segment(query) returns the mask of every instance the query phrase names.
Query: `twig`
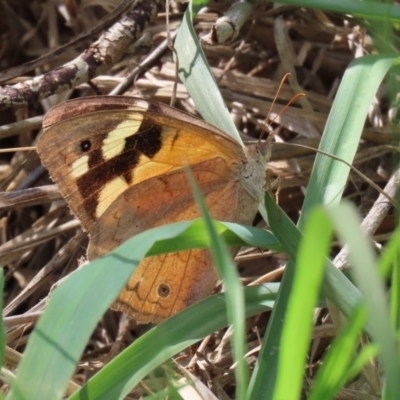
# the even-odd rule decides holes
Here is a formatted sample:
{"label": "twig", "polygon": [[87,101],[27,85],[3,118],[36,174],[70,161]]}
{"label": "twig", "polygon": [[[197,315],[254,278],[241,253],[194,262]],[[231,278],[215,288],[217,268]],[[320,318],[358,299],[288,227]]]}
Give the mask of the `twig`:
{"label": "twig", "polygon": [[[132,85],[137,75],[145,69],[150,65],[164,53],[168,48],[168,39],[165,39],[158,47],[135,68],[132,71],[129,75],[110,92],[110,95],[120,95],[126,92]],[[176,31],[173,34],[174,38],[176,35]]]}
{"label": "twig", "polygon": [[130,45],[137,40],[150,21],[155,17],[164,4],[164,0],[137,0],[134,8],[125,15],[101,36],[99,40],[94,43],[74,60],[54,70],[24,82],[0,88],[0,109],[33,104],[51,95],[73,88],[82,83],[86,82],[107,71],[117,62],[122,59]]}
{"label": "twig", "polygon": [[43,64],[52,62],[57,59],[57,57],[65,53],[65,52],[69,47],[76,46],[88,38],[99,33],[104,29],[114,22],[130,7],[135,0],[124,0],[109,13],[95,26],[85,31],[69,42],[59,47],[53,51],[41,57],[18,66],[5,70],[0,73],[0,83],[2,83],[27,73],[43,65]]}
{"label": "twig", "polygon": [[[369,235],[373,235],[382,222],[389,210],[394,204],[388,199],[395,198],[400,186],[400,167],[398,167],[393,174],[383,191],[378,197],[373,206],[363,221],[361,227]],[[334,265],[338,268],[344,267],[346,265],[349,252],[348,246],[346,245],[335,258]]]}

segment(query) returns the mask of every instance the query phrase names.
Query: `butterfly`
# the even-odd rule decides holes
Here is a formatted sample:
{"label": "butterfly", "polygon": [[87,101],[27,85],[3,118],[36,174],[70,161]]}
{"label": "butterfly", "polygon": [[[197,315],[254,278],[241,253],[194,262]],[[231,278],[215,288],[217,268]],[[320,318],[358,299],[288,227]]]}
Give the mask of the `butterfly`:
{"label": "butterfly", "polygon": [[[71,100],[57,105],[45,115],[42,131],[37,141],[37,150],[43,164],[47,169],[73,212],[89,235],[88,259],[92,260],[111,251],[134,235],[151,228],[178,221],[191,220],[200,216],[184,167],[189,166],[202,192],[212,217],[219,220],[248,224],[252,223],[264,192],[266,160],[257,149],[248,150],[225,133],[200,119],[163,104],[138,98],[121,96],[99,96]],[[141,262],[112,306],[140,323],[158,323],[211,294],[218,279],[209,250],[195,249],[146,258]]]}

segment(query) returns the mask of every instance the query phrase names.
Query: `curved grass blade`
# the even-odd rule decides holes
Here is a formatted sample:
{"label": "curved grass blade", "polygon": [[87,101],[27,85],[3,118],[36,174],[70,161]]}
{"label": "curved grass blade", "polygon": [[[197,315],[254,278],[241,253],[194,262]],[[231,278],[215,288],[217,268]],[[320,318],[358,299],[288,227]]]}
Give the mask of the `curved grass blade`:
{"label": "curved grass blade", "polygon": [[[317,400],[322,398],[327,400],[334,399],[337,394],[344,384],[355,372],[360,373],[364,364],[355,353],[359,341],[359,337],[366,320],[365,309],[359,305],[354,311],[344,325],[340,333],[336,336],[331,345],[328,352],[324,358],[322,366],[318,371],[308,400]],[[352,367],[353,362],[357,363],[357,372]],[[367,353],[371,355],[371,348],[367,348]],[[362,357],[365,351],[363,348],[360,355]],[[364,362],[368,360],[364,359]]]}
{"label": "curved grass blade", "polygon": [[291,296],[290,296],[281,339],[281,350],[279,358],[277,381],[274,399],[296,400],[300,398],[303,384],[303,374],[312,332],[312,319],[318,299],[323,276],[326,257],[329,252],[332,235],[332,225],[322,209],[316,209],[311,213],[305,228],[303,237],[299,246]]}
{"label": "curved grass blade", "polygon": [[227,246],[218,233],[216,225],[212,220],[200,190],[195,181],[194,177],[189,168],[186,171],[196,201],[201,211],[204,223],[208,232],[210,241],[210,248],[215,266],[220,278],[224,283],[227,302],[227,313],[229,325],[233,327],[233,333],[232,344],[234,360],[236,364],[235,372],[236,380],[236,398],[239,400],[245,398],[248,381],[249,372],[245,358],[246,348],[245,316],[243,288],[239,280],[239,276],[232,258],[228,251]]}
{"label": "curved grass blade", "polygon": [[[231,246],[249,246],[265,248],[276,251],[283,251],[283,247],[272,233],[267,230],[245,225],[227,222],[215,222],[219,235]],[[204,223],[202,219],[197,219],[187,224],[187,229],[175,238],[158,241],[154,244],[147,254],[147,256],[151,256],[173,251],[182,251],[188,249],[207,248],[209,244],[209,239],[204,228]]]}
{"label": "curved grass blade", "polygon": [[[334,156],[345,161],[349,164],[353,162],[360,140],[366,117],[371,103],[379,87],[389,70],[399,58],[391,55],[371,55],[353,60],[345,73],[338,91],[326,124],[319,148],[323,152]],[[349,175],[350,167],[344,163],[327,155],[318,153],[315,160],[309,183],[305,200],[302,209],[302,213],[298,224],[301,230],[303,222],[311,208],[317,204],[334,205],[340,203]]]}
{"label": "curved grass blade", "polygon": [[364,295],[364,303],[366,307],[369,325],[369,332],[371,336],[379,346],[380,350],[379,355],[387,380],[388,389],[390,390],[392,398],[397,398],[400,393],[400,382],[398,378],[400,375],[400,368],[399,349],[390,318],[390,313],[388,309],[384,283],[380,277],[378,272],[376,255],[369,242],[360,228],[361,224],[361,220],[356,211],[355,206],[348,202],[344,202],[339,205],[339,211],[327,209],[328,213],[333,221],[337,234],[343,245],[346,243],[349,247],[350,251],[349,256],[352,267],[352,274],[358,286]]}
{"label": "curved grass blade", "polygon": [[179,65],[179,75],[181,79],[193,100],[197,109],[205,120],[233,137],[237,142],[243,146],[243,143],[224,103],[223,99],[211,73],[210,69],[193,27],[192,21],[193,13],[190,4],[185,13],[176,39],[174,45],[178,55]]}

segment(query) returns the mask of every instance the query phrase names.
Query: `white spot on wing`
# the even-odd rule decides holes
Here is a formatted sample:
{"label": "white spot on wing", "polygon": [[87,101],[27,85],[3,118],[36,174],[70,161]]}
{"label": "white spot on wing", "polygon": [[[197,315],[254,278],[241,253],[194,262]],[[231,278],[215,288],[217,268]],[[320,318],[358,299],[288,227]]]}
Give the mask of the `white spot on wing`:
{"label": "white spot on wing", "polygon": [[85,174],[89,169],[88,163],[89,159],[89,155],[84,155],[73,162],[71,166],[72,175],[74,178],[78,178]]}
{"label": "white spot on wing", "polygon": [[128,120],[123,121],[114,128],[113,130],[109,132],[107,136],[103,141],[102,151],[103,159],[107,161],[121,154],[124,149],[125,145],[125,138],[129,137],[135,134],[139,129],[143,119],[143,115],[138,113],[139,114],[135,114],[135,118]]}
{"label": "white spot on wing", "polygon": [[112,180],[101,190],[100,195],[98,201],[98,206],[96,210],[96,217],[99,218],[121,193],[125,191],[129,186],[124,179],[120,177],[117,177]]}

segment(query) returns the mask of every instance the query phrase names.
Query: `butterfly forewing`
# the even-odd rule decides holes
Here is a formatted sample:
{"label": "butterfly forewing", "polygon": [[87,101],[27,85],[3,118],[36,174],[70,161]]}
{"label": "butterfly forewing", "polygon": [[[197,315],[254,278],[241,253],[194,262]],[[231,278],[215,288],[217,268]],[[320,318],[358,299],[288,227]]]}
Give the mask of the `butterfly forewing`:
{"label": "butterfly forewing", "polygon": [[[169,114],[165,115],[161,113],[161,105],[131,98],[131,104],[123,97],[112,97],[109,110],[99,99],[110,101],[107,97],[89,99],[87,114],[83,112],[84,107],[82,99],[64,103],[49,112],[44,120],[44,130],[38,141],[37,148],[43,163],[65,197],[75,215],[81,220],[85,230],[90,231],[92,225],[118,196],[128,188],[146,179],[180,168],[185,164],[190,165],[217,155],[224,158],[227,163],[236,162],[245,162],[245,156],[242,148],[232,139],[216,130],[210,132],[208,123],[201,127],[201,122],[193,117],[194,124],[177,119],[178,111],[163,105],[162,109],[169,109]],[[186,114],[182,113],[186,120],[190,117]],[[160,113],[156,112],[159,105]]]}

